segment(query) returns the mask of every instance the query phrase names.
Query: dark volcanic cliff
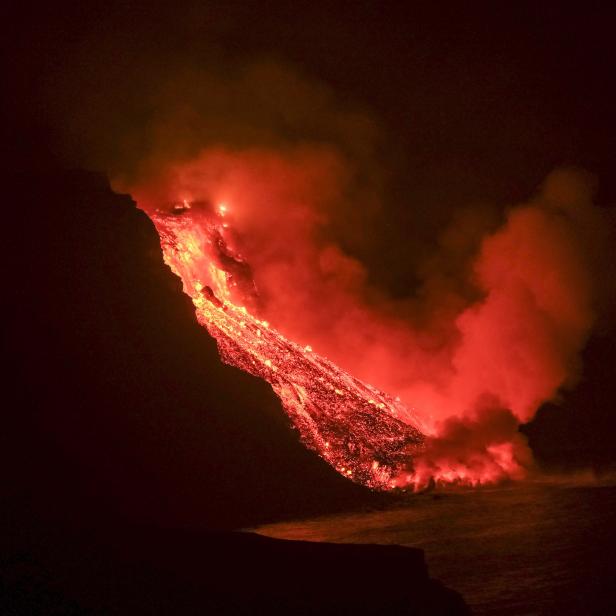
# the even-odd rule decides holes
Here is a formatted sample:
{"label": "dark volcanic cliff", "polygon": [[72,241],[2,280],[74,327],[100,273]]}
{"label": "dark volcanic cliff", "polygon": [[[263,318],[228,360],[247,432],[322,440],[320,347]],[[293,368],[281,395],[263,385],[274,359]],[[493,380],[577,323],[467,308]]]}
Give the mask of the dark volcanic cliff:
{"label": "dark volcanic cliff", "polygon": [[154,523],[230,527],[342,505],[368,494],[341,478],[299,444],[268,385],[233,368],[222,365],[215,344],[196,322],[191,301],[181,292],[181,283],[163,263],[158,237],[150,221],[128,197],[113,194],[104,178],[81,172],[19,177],[5,235],[5,252],[9,258],[9,319],[6,329],[11,356],[9,368],[15,399],[8,415],[12,466],[11,480],[17,501],[33,499],[51,515],[87,506],[101,514]]}
{"label": "dark volcanic cliff", "polygon": [[313,546],[227,533],[212,534],[210,529],[230,529],[270,520],[378,502],[384,499],[347,481],[299,444],[268,385],[220,362],[214,342],[196,322],[190,301],[181,292],[180,283],[162,262],[157,233],[147,217],[126,197],[112,193],[105,179],[94,174],[54,170],[13,176],[4,215],[5,289],[9,314],[5,321],[4,341],[8,362],[5,372],[9,386],[0,446],[2,461],[2,588],[15,613],[79,613],[83,609],[136,613],[176,613],[252,609],[326,610],[339,614],[344,607],[361,612],[464,613],[459,597],[429,580],[421,552],[402,548]]}

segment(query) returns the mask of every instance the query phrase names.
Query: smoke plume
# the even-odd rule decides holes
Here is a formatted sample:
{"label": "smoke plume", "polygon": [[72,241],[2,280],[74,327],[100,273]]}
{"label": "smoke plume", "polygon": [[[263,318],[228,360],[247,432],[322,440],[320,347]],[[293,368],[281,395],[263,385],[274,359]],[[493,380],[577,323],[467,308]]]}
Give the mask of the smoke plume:
{"label": "smoke plume", "polygon": [[[75,115],[86,142],[100,142],[101,165],[112,172],[114,187],[132,195],[148,213],[182,201],[224,204],[239,252],[250,266],[258,294],[258,315],[290,339],[311,347],[357,377],[399,398],[418,416],[429,439],[424,457],[415,463],[418,475],[474,482],[521,476],[531,457],[517,426],[530,420],[542,403],[557,398],[562,388],[573,385],[580,374],[579,355],[595,319],[594,256],[600,224],[592,202],[593,184],[585,174],[573,169],[554,170],[530,200],[499,213],[493,208],[452,211],[450,225],[434,238],[431,255],[417,249],[415,229],[388,231],[388,212],[401,208],[422,209],[409,193],[405,203],[389,202],[384,142],[378,123],[365,111],[341,101],[327,87],[312,82],[284,64],[270,61],[169,71],[146,83],[140,90],[148,110],[134,124],[108,131],[113,121],[94,123],[84,113]],[[402,271],[413,270],[416,278],[394,294],[379,278],[384,263],[391,265],[390,247]],[[98,135],[91,126],[106,127]]]}

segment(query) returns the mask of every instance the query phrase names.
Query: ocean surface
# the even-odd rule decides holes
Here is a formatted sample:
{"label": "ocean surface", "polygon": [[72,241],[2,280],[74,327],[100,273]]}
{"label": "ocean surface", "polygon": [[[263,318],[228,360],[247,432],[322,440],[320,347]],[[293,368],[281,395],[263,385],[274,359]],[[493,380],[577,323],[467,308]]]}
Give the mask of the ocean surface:
{"label": "ocean surface", "polygon": [[552,481],[515,484],[504,487],[444,491],[415,495],[389,509],[351,513],[262,526],[251,530],[271,537],[315,541],[358,543],[397,544],[423,548],[431,576],[460,592],[476,615],[616,615],[616,483],[602,484],[590,481]]}

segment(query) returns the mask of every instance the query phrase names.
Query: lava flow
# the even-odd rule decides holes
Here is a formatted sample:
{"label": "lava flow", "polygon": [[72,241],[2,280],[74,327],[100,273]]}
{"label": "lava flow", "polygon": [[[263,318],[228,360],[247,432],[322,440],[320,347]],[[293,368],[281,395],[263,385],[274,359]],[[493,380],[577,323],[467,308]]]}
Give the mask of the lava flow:
{"label": "lava flow", "polygon": [[248,265],[234,246],[234,236],[226,217],[226,205],[211,206],[201,203],[194,207],[185,201],[174,205],[166,211],[158,210],[150,215],[160,235],[165,261],[182,280],[184,290],[193,300],[198,320],[216,340],[223,360],[267,381],[279,397],[285,410],[306,446],[313,450],[345,477],[374,489],[386,490],[413,484],[413,457],[423,450],[425,438],[418,417],[413,428],[407,418],[415,416],[400,401],[350,375],[306,346],[301,346],[286,338],[255,315],[258,298]]}

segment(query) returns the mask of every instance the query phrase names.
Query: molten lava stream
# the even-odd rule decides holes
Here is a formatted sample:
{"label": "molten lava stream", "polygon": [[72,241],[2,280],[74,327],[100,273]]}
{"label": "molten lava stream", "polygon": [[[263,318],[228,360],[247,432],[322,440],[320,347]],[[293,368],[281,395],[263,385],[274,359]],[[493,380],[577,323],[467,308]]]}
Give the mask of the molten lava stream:
{"label": "molten lava stream", "polygon": [[[182,280],[184,290],[193,300],[198,320],[216,340],[223,360],[267,381],[273,388],[305,445],[317,453],[346,478],[374,489],[385,490],[414,484],[412,458],[424,449],[423,432],[398,418],[413,416],[398,400],[355,378],[326,359],[286,338],[237,302],[250,303],[254,288],[248,266],[225,238],[229,236],[224,207],[192,209],[189,203],[184,202],[169,212],[158,211],[150,215],[160,235],[165,261]],[[418,418],[415,425],[422,426]]]}

